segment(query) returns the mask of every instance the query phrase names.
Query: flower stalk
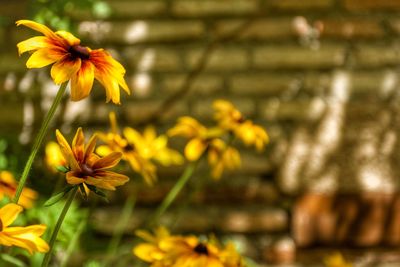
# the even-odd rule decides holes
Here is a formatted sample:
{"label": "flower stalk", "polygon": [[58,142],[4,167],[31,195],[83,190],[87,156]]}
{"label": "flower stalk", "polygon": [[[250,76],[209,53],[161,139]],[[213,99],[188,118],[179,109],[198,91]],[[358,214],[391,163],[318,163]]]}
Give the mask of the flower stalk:
{"label": "flower stalk", "polygon": [[34,160],[36,155],[40,148],[48,129],[48,127],[61,101],[66,89],[68,82],[64,82],[66,83],[61,84],[56,96],[50,108],[45,117],[38,134],[35,139],[33,147],[31,153],[25,166],[20,180],[14,197],[13,202],[17,204],[20,197],[28,176]]}
{"label": "flower stalk", "polygon": [[50,261],[52,252],[53,250],[55,241],[64,219],[70,207],[79,187],[80,186],[74,186],[74,187],[69,193],[67,200],[63,209],[57,221],[51,236],[49,243],[50,250],[48,252],[45,256],[42,263],[42,267],[47,267]]}

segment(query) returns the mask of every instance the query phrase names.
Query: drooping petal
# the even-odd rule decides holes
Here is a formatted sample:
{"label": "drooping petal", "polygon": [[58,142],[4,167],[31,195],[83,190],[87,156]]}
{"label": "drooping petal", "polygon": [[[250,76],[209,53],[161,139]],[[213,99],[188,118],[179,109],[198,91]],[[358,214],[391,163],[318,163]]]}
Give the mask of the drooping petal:
{"label": "drooping petal", "polygon": [[61,37],[67,42],[69,46],[79,45],[80,43],[80,39],[77,38],[72,34],[66,31],[58,31],[54,33]]}
{"label": "drooping petal", "polygon": [[97,169],[99,170],[111,168],[117,165],[121,159],[122,157],[122,153],[118,152],[114,152],[96,161],[93,166],[93,169]]}
{"label": "drooping petal", "polygon": [[50,42],[50,41],[47,37],[43,36],[37,36],[28,39],[17,44],[18,50],[19,55],[20,55],[26,52],[39,49],[42,48],[48,47]]}
{"label": "drooping petal", "polygon": [[40,32],[46,36],[49,37],[53,38],[58,39],[57,35],[50,29],[46,26],[42,24],[29,20],[18,20],[16,23],[17,26],[23,25],[32,29],[36,31]]}
{"label": "drooping petal", "polygon": [[56,137],[60,146],[61,151],[65,159],[67,159],[68,162],[72,170],[80,170],[80,167],[74,155],[70,146],[63,136],[59,130],[56,130]]}
{"label": "drooping petal", "polygon": [[71,81],[71,100],[74,101],[78,101],[87,97],[90,93],[93,85],[94,77],[94,65],[89,61],[82,61],[80,69],[72,76]]}
{"label": "drooping petal", "polygon": [[20,212],[22,212],[23,208],[19,205],[12,203],[6,205],[0,209],[0,219],[2,224],[2,228],[4,228],[10,225],[17,217]]}
{"label": "drooping petal", "polygon": [[66,55],[51,67],[51,76],[54,82],[58,85],[67,81],[75,74],[77,73],[81,66],[81,59],[79,58],[72,60],[69,57],[69,55]]}

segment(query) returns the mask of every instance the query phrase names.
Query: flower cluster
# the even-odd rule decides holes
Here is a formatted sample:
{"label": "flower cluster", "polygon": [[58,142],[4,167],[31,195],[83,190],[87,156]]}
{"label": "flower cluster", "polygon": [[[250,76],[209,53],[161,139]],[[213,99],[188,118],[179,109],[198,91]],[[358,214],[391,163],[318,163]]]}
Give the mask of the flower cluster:
{"label": "flower cluster", "polygon": [[169,136],[182,136],[189,139],[184,151],[186,158],[190,161],[197,161],[203,154],[207,154],[208,163],[212,169],[211,174],[214,179],[219,179],[225,169],[232,170],[239,168],[241,165],[241,161],[239,151],[231,145],[234,137],[241,140],[247,145],[254,145],[258,151],[263,150],[268,141],[268,136],[265,130],[261,127],[255,124],[250,120],[245,119],[243,115],[229,102],[225,100],[218,100],[213,103],[215,111],[214,117],[217,122],[217,126],[207,128],[195,119],[187,116],[179,118],[177,124],[167,132]]}
{"label": "flower cluster", "polygon": [[137,235],[147,242],[141,243],[133,248],[133,252],[137,257],[146,262],[150,263],[152,267],[226,267],[240,267],[245,266],[243,259],[236,250],[233,244],[230,243],[223,247],[214,237],[209,240],[200,240],[197,236],[189,236],[171,235],[166,228],[160,227],[154,231],[154,235],[146,231],[137,231]]}
{"label": "flower cluster", "polygon": [[[16,189],[18,184],[15,179],[12,173],[8,171],[1,171],[0,174],[0,200],[4,198],[5,197],[9,197],[7,198],[12,199],[15,195]],[[27,187],[24,187],[22,191],[21,197],[19,199],[18,204],[25,208],[31,208],[33,205],[38,196],[37,192]]]}

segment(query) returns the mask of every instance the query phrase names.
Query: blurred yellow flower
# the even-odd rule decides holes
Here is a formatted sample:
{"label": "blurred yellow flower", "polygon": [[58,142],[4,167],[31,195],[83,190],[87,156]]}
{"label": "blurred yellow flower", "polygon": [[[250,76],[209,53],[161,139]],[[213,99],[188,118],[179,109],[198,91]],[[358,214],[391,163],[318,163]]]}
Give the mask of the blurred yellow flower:
{"label": "blurred yellow flower", "polygon": [[89,48],[80,45],[80,40],[67,31],[60,31],[54,32],[44,25],[28,20],[20,20],[16,22],[17,26],[23,25],[43,34],[45,36],[36,36],[16,44],[20,55],[26,52],[33,52],[25,65],[29,68],[41,68],[50,64],[54,64],[51,69],[51,77],[56,84],[61,84],[70,80],[71,82],[71,100],[78,101],[87,97],[90,93],[92,88],[94,79],[98,80],[105,88],[106,94],[106,102],[112,101],[113,103],[120,104],[120,87],[130,95],[130,91],[124,79],[125,70],[123,66],[113,58],[109,53],[102,49],[93,50]]}
{"label": "blurred yellow flower", "polygon": [[254,124],[251,120],[246,120],[242,114],[235,108],[233,104],[225,100],[216,100],[213,104],[215,111],[214,117],[217,121],[219,126],[223,129],[230,131],[237,137],[242,140],[245,144],[249,146],[254,145],[258,151],[261,151],[269,141],[269,138],[266,132],[263,128],[259,126]]}
{"label": "blurred yellow flower", "polygon": [[241,160],[239,151],[233,147],[229,146],[221,139],[214,139],[210,144],[207,156],[208,160],[208,164],[212,167],[211,176],[215,179],[219,179],[222,175],[225,168],[229,170],[233,170],[237,169],[241,167]]}
{"label": "blurred yellow flower", "polygon": [[337,252],[336,253],[329,255],[324,258],[324,262],[326,267],[352,267],[353,265],[349,262],[346,261],[343,257],[341,253]]}
{"label": "blurred yellow flower", "polygon": [[56,132],[56,136],[62,152],[67,162],[69,170],[66,174],[66,179],[69,184],[74,185],[83,184],[84,188],[89,185],[108,190],[115,190],[115,187],[125,184],[130,179],[126,176],[112,171],[106,170],[117,165],[122,157],[122,153],[118,152],[114,152],[104,157],[100,157],[94,153],[97,138],[96,135],[91,137],[87,145],[84,144],[84,136],[82,128],[78,128],[75,136],[72,142],[72,148],[58,129]]}
{"label": "blurred yellow flower", "polygon": [[62,154],[60,146],[55,142],[51,141],[46,144],[45,149],[45,163],[48,168],[53,172],[57,172],[57,167],[64,166],[68,163],[67,162]]}
{"label": "blurred yellow flower", "polygon": [[128,127],[124,129],[122,137],[117,123],[115,113],[111,112],[109,115],[110,119],[111,131],[107,133],[98,132],[98,137],[107,144],[98,147],[97,152],[101,155],[107,155],[115,151],[122,152],[122,159],[127,161],[133,170],[142,176],[147,184],[152,185],[157,180],[156,167],[152,162],[152,159],[164,166],[179,165],[183,163],[183,158],[177,151],[170,149],[167,145],[168,141],[167,136],[163,135],[157,136],[154,128],[150,127],[146,128],[142,136],[138,131]]}
{"label": "blurred yellow flower", "polygon": [[[8,171],[1,171],[0,174],[0,199],[1,199],[5,196],[12,198],[14,197],[18,184],[15,179],[12,173]],[[27,187],[23,187],[22,193],[19,199],[18,204],[24,207],[25,208],[31,208],[33,205],[38,196],[37,192]]]}
{"label": "blurred yellow flower", "polygon": [[33,225],[25,227],[9,227],[16,219],[19,213],[22,212],[23,208],[16,204],[12,203],[6,205],[0,209],[0,244],[6,246],[15,246],[23,248],[29,251],[30,255],[34,252],[47,252],[49,248],[48,244],[42,239],[40,237],[46,229],[46,225]]}
{"label": "blurred yellow flower", "polygon": [[149,232],[142,232],[137,234],[147,241],[147,243],[142,243],[133,248],[133,252],[137,257],[151,264],[152,267],[223,267],[239,267],[244,266],[242,258],[236,251],[231,243],[225,247],[220,247],[217,243],[208,241],[201,241],[195,236],[173,236],[164,228],[160,228],[156,230],[154,237]]}

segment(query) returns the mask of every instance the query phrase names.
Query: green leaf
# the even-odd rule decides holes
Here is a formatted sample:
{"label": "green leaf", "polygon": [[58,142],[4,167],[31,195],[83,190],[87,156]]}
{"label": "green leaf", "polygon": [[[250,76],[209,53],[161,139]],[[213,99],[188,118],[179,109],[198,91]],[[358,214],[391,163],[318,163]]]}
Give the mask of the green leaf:
{"label": "green leaf", "polygon": [[99,196],[108,203],[109,201],[105,193],[97,188],[96,186],[91,185],[87,185],[89,189],[97,195]]}
{"label": "green leaf", "polygon": [[15,266],[21,267],[25,267],[27,266],[23,261],[19,260],[19,259],[7,254],[0,254],[0,258],[4,261],[8,263],[13,264]]}
{"label": "green leaf", "polygon": [[74,186],[66,186],[61,192],[54,195],[47,200],[44,204],[45,207],[48,207],[53,205],[62,199],[70,190],[74,188]]}
{"label": "green leaf", "polygon": [[59,172],[66,173],[69,171],[70,171],[70,169],[64,166],[56,166],[56,168]]}

